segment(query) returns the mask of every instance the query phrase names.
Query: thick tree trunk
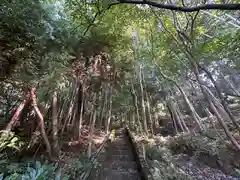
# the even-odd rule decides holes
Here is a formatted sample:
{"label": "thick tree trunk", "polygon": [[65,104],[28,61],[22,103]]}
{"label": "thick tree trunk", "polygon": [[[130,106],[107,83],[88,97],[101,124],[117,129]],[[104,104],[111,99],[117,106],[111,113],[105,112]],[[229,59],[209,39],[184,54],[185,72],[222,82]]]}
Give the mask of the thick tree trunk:
{"label": "thick tree trunk", "polygon": [[40,111],[37,105],[36,98],[36,94],[35,96],[36,90],[35,88],[31,88],[30,92],[32,104],[33,107],[39,122],[40,130],[41,133],[45,143],[47,152],[49,156],[50,159],[52,159],[52,153],[50,144],[45,130],[44,119],[41,112]]}
{"label": "thick tree trunk", "polygon": [[54,92],[52,99],[52,126],[53,144],[53,148],[54,156],[58,158],[59,156],[59,149],[58,134],[58,122],[57,107],[57,92]]}
{"label": "thick tree trunk", "polygon": [[19,120],[21,113],[24,108],[25,104],[26,106],[27,100],[23,100],[14,113],[14,114],[11,119],[6,128],[7,131],[11,131],[12,128],[15,123]]}

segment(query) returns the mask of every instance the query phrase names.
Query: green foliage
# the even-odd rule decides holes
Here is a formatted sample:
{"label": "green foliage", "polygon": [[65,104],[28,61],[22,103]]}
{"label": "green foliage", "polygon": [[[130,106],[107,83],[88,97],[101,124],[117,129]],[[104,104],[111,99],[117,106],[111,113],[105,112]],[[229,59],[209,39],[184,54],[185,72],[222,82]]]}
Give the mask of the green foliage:
{"label": "green foliage", "polygon": [[1,152],[7,149],[13,149],[19,151],[22,146],[23,146],[23,142],[21,142],[17,136],[16,136],[14,132],[6,131],[2,130],[1,132],[0,130],[0,152]]}
{"label": "green foliage", "polygon": [[[37,160],[34,167],[29,166],[29,165],[26,167],[18,167],[22,169],[20,170],[15,170],[11,172],[8,172],[9,175],[9,173],[12,174],[7,176],[3,179],[9,180],[16,180],[20,179],[33,180],[33,179],[40,180],[49,180],[47,179],[55,180],[59,180],[61,179],[68,180],[70,176],[66,175],[62,175],[60,170],[56,169],[58,168],[58,165],[48,164],[42,164],[38,161]],[[2,177],[3,178],[4,176],[4,174],[2,174],[0,178]]]}
{"label": "green foliage", "polygon": [[237,172],[236,169],[239,169],[239,164],[240,160],[237,157],[238,152],[235,151],[230,148],[226,145],[226,142],[222,142],[222,141],[218,136],[217,134],[213,132],[211,134],[211,129],[208,129],[206,136],[203,135],[205,134],[189,135],[182,135],[178,137],[172,139],[170,143],[169,142],[169,147],[171,151],[177,154],[181,153],[188,154],[188,155],[193,157],[197,160],[210,166],[214,168],[219,168],[219,167],[229,174],[237,176]]}
{"label": "green foliage", "polygon": [[95,169],[99,167],[99,165],[96,161],[94,165],[92,165],[92,162],[91,162],[86,154],[85,154],[81,156],[77,159],[76,159],[71,168],[71,172],[69,173],[71,173],[73,178],[82,177],[84,174],[89,172],[90,170],[91,172],[95,171]]}
{"label": "green foliage", "polygon": [[209,135],[205,136],[200,135],[194,136],[184,135],[180,136],[174,140],[170,143],[170,146],[172,150],[177,149],[181,152],[181,151],[187,153],[189,150],[193,152],[196,157],[198,157],[200,153],[205,153],[209,155],[210,156],[215,156],[215,155],[219,156],[220,152],[224,149],[226,149],[225,143],[224,145],[219,137],[218,138],[215,132],[214,136],[215,135],[212,139],[209,138],[210,136],[210,130],[209,129],[207,133],[209,134]]}
{"label": "green foliage", "polygon": [[2,176],[12,174],[24,173],[26,170],[26,166],[22,164],[14,162],[12,162],[9,158],[8,160],[4,154],[1,154],[0,157],[1,158],[0,163],[0,172],[3,173]]}
{"label": "green foliage", "polygon": [[154,178],[154,179],[159,180],[190,180],[190,177],[186,174],[181,171],[177,166],[173,164],[172,155],[170,151],[170,150],[165,147],[158,146],[154,146],[147,149],[146,153],[147,155],[148,164],[149,164],[151,169],[150,170]]}
{"label": "green foliage", "polygon": [[[172,84],[160,79],[156,84],[150,76],[151,71],[156,72],[156,77],[160,77],[157,65],[161,67],[166,75],[179,82],[184,84],[186,76],[191,76],[192,70],[190,66],[189,53],[202,64],[207,65],[216,62],[220,59],[227,58],[233,63],[234,68],[239,69],[239,32],[222,25],[212,27],[207,18],[200,13],[194,24],[193,14],[177,13],[162,10],[158,11],[144,6],[134,6],[125,4],[114,6],[107,10],[108,4],[114,1],[106,0],[93,0],[89,1],[75,0],[62,1],[50,0],[24,0],[14,1],[2,0],[1,4],[0,41],[0,85],[4,90],[0,92],[0,111],[7,120],[11,113],[7,111],[12,107],[17,99],[22,96],[23,89],[28,85],[37,86],[37,94],[38,102],[49,108],[51,95],[56,91],[61,99],[68,99],[71,81],[77,75],[72,64],[76,61],[93,61],[95,55],[102,53],[107,53],[109,57],[108,63],[112,65],[117,77],[115,82],[106,82],[114,85],[112,104],[112,115],[122,116],[124,111],[128,115],[137,111],[133,105],[133,98],[131,92],[131,84],[133,84],[140,104],[139,78],[134,77],[139,73],[136,67],[140,64],[144,66],[143,68],[145,84],[144,90],[150,94],[151,108],[150,113],[156,111],[156,118],[159,114],[158,101],[167,95],[165,89],[173,89]],[[156,177],[164,179],[182,179],[179,170],[171,164],[171,154],[166,148],[160,147],[148,149],[148,156]],[[183,148],[191,147],[196,150],[196,156],[203,152],[207,152],[210,156],[218,155],[222,147],[219,138],[215,141],[201,136],[187,136],[175,142],[175,147],[184,144]],[[27,168],[24,172],[14,171],[10,178],[15,179],[22,177],[29,179],[43,179],[47,177],[58,179],[62,178],[61,173],[57,173],[56,166],[36,164],[36,166]],[[0,138],[0,152],[10,148],[18,151],[22,145],[17,136],[12,133],[3,132]],[[82,157],[73,164],[72,173],[75,178],[91,168],[91,163],[86,157]],[[102,86],[101,78],[94,79],[91,75],[91,62],[87,62],[90,64],[86,71],[87,78],[86,88],[93,89],[98,92]],[[179,36],[178,31],[183,29],[188,39]],[[137,31],[137,40],[133,43],[132,31]],[[11,173],[14,168],[9,167],[6,171]],[[218,11],[213,11],[212,15],[217,15]],[[160,95],[160,90],[165,92]],[[79,77],[82,81],[84,78]]]}

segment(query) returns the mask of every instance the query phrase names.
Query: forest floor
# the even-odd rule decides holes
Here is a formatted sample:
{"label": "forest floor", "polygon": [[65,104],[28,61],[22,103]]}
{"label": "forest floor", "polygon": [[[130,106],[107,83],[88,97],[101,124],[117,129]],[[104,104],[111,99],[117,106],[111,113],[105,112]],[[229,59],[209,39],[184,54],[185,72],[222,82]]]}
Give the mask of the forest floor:
{"label": "forest floor", "polygon": [[[34,159],[31,155],[32,153],[30,152],[19,155],[6,158],[5,156],[1,157],[5,154],[0,154],[0,179],[3,178],[11,180],[12,179],[22,179],[23,176],[29,176],[33,173],[37,173],[34,178],[39,179],[56,179],[55,175],[57,172],[61,172],[61,179],[68,177],[75,179],[79,178],[79,177],[91,167],[91,163],[89,160],[87,153],[89,141],[89,127],[83,126],[81,134],[81,141],[75,141],[64,134],[62,135],[63,139],[60,140],[61,147],[60,156],[59,160],[49,162],[44,156],[40,156],[43,154],[44,148],[39,149],[37,154],[34,155]],[[92,150],[91,154],[94,154],[98,151],[105,139],[107,134],[101,130],[95,129],[92,140]],[[21,158],[17,157],[21,156]]]}
{"label": "forest floor", "polygon": [[235,177],[228,175],[224,174],[223,172],[218,169],[212,168],[198,160],[186,154],[180,154],[174,156],[175,162],[182,171],[189,175],[190,175],[191,178],[197,180],[240,180],[240,177]]}
{"label": "forest floor", "polygon": [[[144,157],[147,162],[155,180],[160,179],[167,180],[171,179],[186,180],[186,179],[193,180],[240,180],[239,169],[235,168],[234,170],[234,166],[231,161],[232,161],[230,157],[236,158],[235,163],[236,166],[239,166],[239,157],[235,156],[229,149],[228,151],[232,156],[219,157],[221,153],[217,153],[213,154],[209,153],[208,149],[204,150],[205,146],[203,149],[196,149],[192,148],[189,144],[187,146],[186,142],[191,140],[188,139],[184,142],[177,137],[172,136],[164,137],[160,135],[154,136],[150,138],[142,137],[135,135],[135,139],[137,143],[140,154]],[[225,169],[219,166],[215,165],[219,163],[226,163],[222,166],[231,166],[230,169],[234,171],[234,173],[226,172],[226,167]],[[181,146],[186,148],[184,152],[177,147]],[[206,144],[203,139],[199,139],[200,143]],[[195,140],[191,139],[195,143],[199,143]]]}
{"label": "forest floor", "polygon": [[[87,152],[89,141],[89,126],[88,128],[87,126],[83,128],[81,135],[81,141],[72,141],[65,144],[62,148],[60,160],[61,167],[64,171],[64,173],[68,174],[72,171],[79,169],[84,168],[83,170],[84,172],[85,168],[81,166],[88,166],[87,161],[88,161]],[[104,141],[106,137],[107,134],[102,131],[98,129],[96,129],[93,134],[92,141],[92,154],[93,154],[98,151],[98,150]],[[81,173],[77,173],[78,175]]]}

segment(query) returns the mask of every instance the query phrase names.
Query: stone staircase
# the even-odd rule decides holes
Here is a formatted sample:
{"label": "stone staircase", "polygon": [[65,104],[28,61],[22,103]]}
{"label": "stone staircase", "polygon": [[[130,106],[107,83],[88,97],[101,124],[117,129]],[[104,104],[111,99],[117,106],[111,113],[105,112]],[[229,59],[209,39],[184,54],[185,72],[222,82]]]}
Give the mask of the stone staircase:
{"label": "stone staircase", "polygon": [[107,153],[105,161],[104,161],[99,174],[95,179],[96,180],[141,180],[140,175],[137,164],[134,154],[132,150],[132,147],[126,135],[124,130],[121,129],[116,132],[116,137],[114,141],[109,143],[106,149],[106,153]]}

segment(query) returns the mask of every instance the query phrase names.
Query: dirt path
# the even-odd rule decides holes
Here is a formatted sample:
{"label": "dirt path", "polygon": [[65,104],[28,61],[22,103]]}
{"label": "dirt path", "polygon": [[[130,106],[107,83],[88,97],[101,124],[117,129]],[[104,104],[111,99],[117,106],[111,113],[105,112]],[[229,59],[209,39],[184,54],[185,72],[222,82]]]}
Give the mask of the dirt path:
{"label": "dirt path", "polygon": [[139,180],[141,179],[137,168],[137,164],[135,160],[135,157],[132,151],[130,143],[127,139],[126,134],[125,136],[124,130],[118,130],[116,133],[116,137],[114,141],[109,143],[106,149],[106,151],[107,155],[100,172],[100,175],[94,180]]}

